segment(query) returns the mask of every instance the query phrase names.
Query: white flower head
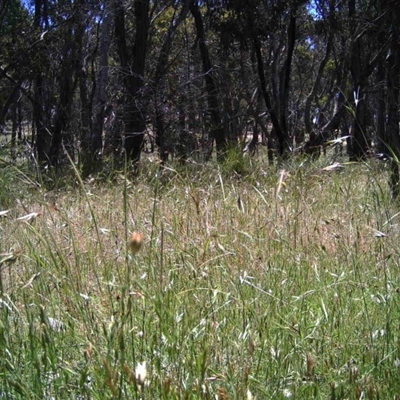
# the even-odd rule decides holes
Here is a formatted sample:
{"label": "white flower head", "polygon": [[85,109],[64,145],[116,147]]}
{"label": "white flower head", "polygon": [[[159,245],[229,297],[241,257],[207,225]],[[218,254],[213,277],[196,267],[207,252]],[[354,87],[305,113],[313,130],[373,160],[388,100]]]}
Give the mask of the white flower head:
{"label": "white flower head", "polygon": [[144,386],[145,381],[147,374],[146,363],[145,361],[141,363],[138,363],[135,369],[135,375],[137,383],[141,386]]}
{"label": "white flower head", "polygon": [[292,393],[288,388],[284,388],[286,389],[283,389],[283,394],[285,398],[290,398],[292,397]]}

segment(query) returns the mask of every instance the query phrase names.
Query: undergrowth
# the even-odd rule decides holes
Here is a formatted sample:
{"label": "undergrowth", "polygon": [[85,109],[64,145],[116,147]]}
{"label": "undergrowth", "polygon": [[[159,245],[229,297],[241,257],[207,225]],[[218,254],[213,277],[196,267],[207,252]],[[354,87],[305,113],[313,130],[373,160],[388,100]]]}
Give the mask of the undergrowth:
{"label": "undergrowth", "polygon": [[[400,391],[399,314],[399,213],[388,194],[386,170],[375,163],[345,164],[327,171],[323,159],[313,163],[292,161],[277,167],[239,159],[220,167],[213,165],[166,166],[162,169],[145,163],[136,177],[120,170],[109,179],[89,178],[84,181],[71,168],[70,185],[55,183],[51,189],[16,168],[1,172],[1,200],[0,394],[0,398],[72,399],[182,399],[326,399],[395,398]],[[127,239],[132,231],[141,231],[146,238],[142,249],[135,257],[127,253]]]}

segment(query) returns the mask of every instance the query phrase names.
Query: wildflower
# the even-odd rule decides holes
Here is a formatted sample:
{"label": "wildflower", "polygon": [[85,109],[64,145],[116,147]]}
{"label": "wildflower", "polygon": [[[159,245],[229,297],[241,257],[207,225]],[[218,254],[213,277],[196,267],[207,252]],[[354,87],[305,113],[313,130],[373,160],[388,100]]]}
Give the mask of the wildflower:
{"label": "wildflower", "polygon": [[246,395],[247,400],[253,400],[253,396],[250,390],[248,388],[247,390],[247,397]]}
{"label": "wildflower", "polygon": [[130,239],[129,244],[129,248],[131,253],[134,255],[138,253],[142,245],[143,241],[143,234],[142,234],[138,232],[133,232]]}
{"label": "wildflower", "polygon": [[288,388],[284,388],[286,389],[283,389],[283,396],[286,398],[290,398],[292,397],[292,393]]}
{"label": "wildflower", "polygon": [[65,332],[66,330],[66,325],[61,321],[57,319],[49,317],[48,319],[49,327],[55,332]]}
{"label": "wildflower", "polygon": [[141,362],[143,363],[138,363],[135,369],[135,375],[136,381],[139,387],[142,388],[144,387],[145,381],[147,374],[146,366],[146,362]]}

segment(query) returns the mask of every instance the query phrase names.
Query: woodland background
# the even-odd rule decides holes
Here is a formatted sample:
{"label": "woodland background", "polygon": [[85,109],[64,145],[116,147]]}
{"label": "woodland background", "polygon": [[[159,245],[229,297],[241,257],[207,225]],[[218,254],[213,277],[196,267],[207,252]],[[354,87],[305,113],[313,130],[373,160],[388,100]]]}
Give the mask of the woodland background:
{"label": "woodland background", "polygon": [[[347,151],[351,160],[358,160],[375,153],[385,154],[396,160],[399,153],[400,10],[396,1],[317,0],[311,1],[208,0],[204,1],[50,0],[5,0],[0,7],[0,130],[9,136],[8,147],[14,157],[20,150],[20,143],[31,160],[42,166],[60,166],[67,152],[81,166],[85,177],[107,159],[119,163],[126,159],[136,165],[143,151],[156,152],[162,163],[175,156],[182,162],[189,160],[207,162],[215,148],[218,160],[223,160],[227,150],[239,147],[253,153],[259,143],[268,146],[268,159],[285,158],[293,153],[319,151],[319,146],[338,136],[347,140]],[[392,192],[397,197],[398,169],[395,161],[392,166]]]}

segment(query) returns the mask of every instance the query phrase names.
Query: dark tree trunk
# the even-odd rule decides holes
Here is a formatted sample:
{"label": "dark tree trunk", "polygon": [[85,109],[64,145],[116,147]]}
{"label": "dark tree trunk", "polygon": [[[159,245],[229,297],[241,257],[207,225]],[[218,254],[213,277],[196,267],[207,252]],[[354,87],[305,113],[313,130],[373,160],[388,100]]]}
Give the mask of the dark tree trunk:
{"label": "dark tree trunk", "polygon": [[91,121],[91,103],[88,92],[87,81],[87,66],[86,55],[82,54],[80,55],[81,60],[79,68],[79,90],[81,113],[81,130],[80,135],[81,147],[81,151],[80,162],[84,170],[83,174],[84,176],[90,173],[91,164],[90,155],[90,143]]}
{"label": "dark tree trunk", "polygon": [[[383,5],[381,15],[374,21],[374,25],[364,27],[360,25],[361,18],[356,13],[356,0],[350,0],[348,1],[352,40],[353,40],[350,50],[350,68],[353,84],[353,94],[355,106],[352,133],[353,139],[352,141],[353,159],[361,159],[365,157],[370,149],[370,141],[367,134],[366,129],[367,108],[365,94],[365,89],[368,83],[368,79],[378,64],[383,59],[388,47],[389,41],[384,42],[375,55],[367,52],[365,42],[365,35],[381,37],[385,24],[386,9]],[[393,13],[398,12],[394,10]]]}
{"label": "dark tree trunk", "polygon": [[34,107],[34,119],[36,130],[36,138],[35,142],[38,165],[42,166],[48,164],[49,160],[48,155],[50,147],[51,141],[50,113],[48,109],[48,103],[45,95],[47,84],[40,71],[37,71],[34,81],[34,90],[35,96]]}
{"label": "dark tree trunk", "polygon": [[272,106],[267,87],[264,69],[264,65],[261,50],[261,45],[258,38],[254,37],[253,40],[254,49],[256,54],[258,75],[260,82],[260,87],[266,107],[270,116],[273,127],[274,132],[278,140],[278,151],[281,156],[288,152],[290,149],[290,144],[289,139],[286,133],[282,130],[277,114]]}
{"label": "dark tree trunk", "polygon": [[352,47],[351,66],[351,71],[353,82],[354,115],[352,129],[352,158],[356,160],[364,158],[368,152],[370,146],[367,135],[366,128],[366,100],[364,90],[367,84],[365,74],[363,67],[364,62],[363,47],[361,40],[363,40],[359,36]]}
{"label": "dark tree trunk", "polygon": [[[64,33],[64,38],[65,42],[62,57],[63,61],[61,67],[59,81],[60,79],[58,94],[59,92],[59,98],[54,119],[53,135],[49,155],[51,166],[57,166],[60,160],[60,153],[64,135],[70,122],[72,102],[80,74],[78,68],[81,64],[81,56],[85,26],[83,10],[84,0],[80,0],[76,5],[75,13],[70,26]],[[73,158],[73,153],[69,155]]]}
{"label": "dark tree trunk", "polygon": [[[49,102],[47,97],[48,85],[45,78],[48,67],[46,60],[42,57],[39,56],[37,62],[34,80],[34,100],[33,104],[34,114],[34,121],[36,129],[36,136],[35,147],[38,164],[41,166],[48,164],[49,160],[48,157],[51,141],[51,134]],[[41,0],[35,0],[35,6],[34,25],[38,32],[42,31],[42,25],[48,26],[46,12],[46,1],[43,5]],[[38,45],[38,54],[43,54],[43,49]]]}
{"label": "dark tree trunk", "polygon": [[[71,63],[66,61],[61,71],[59,93],[60,99],[56,111],[54,122],[53,135],[49,155],[51,165],[56,167],[59,162],[59,158],[63,136],[65,130],[68,124],[73,93],[73,80],[71,74],[73,70]],[[66,51],[70,51],[69,45]]]}
{"label": "dark tree trunk", "polygon": [[167,32],[164,38],[162,47],[159,56],[152,84],[155,92],[156,112],[156,120],[155,129],[157,145],[159,146],[159,150],[161,162],[163,163],[167,162],[169,150],[166,145],[167,139],[165,136],[166,134],[165,112],[168,111],[168,107],[162,104],[158,104],[159,102],[158,96],[160,83],[168,71],[168,59],[177,29],[181,23],[187,16],[189,9],[189,2],[192,0],[186,0],[183,4],[180,12],[178,16],[175,15],[176,9],[172,18]]}
{"label": "dark tree trunk", "polygon": [[377,74],[378,87],[377,94],[377,108],[376,112],[377,116],[377,136],[378,140],[377,147],[377,151],[381,153],[387,153],[387,145],[389,141],[386,134],[386,129],[385,125],[386,115],[385,89],[385,67],[383,63],[378,63]]}
{"label": "dark tree trunk", "polygon": [[211,119],[211,126],[210,128],[211,136],[215,142],[216,146],[217,156],[219,160],[223,159],[226,149],[227,144],[224,126],[222,120],[218,97],[218,92],[214,77],[213,68],[210,58],[204,30],[203,20],[197,1],[192,1],[190,4],[190,11],[194,19],[196,28],[197,38],[203,66],[203,70],[207,93],[208,105],[208,109]]}
{"label": "dark tree trunk", "polygon": [[8,112],[13,103],[15,102],[18,97],[18,96],[22,82],[23,81],[18,81],[20,82],[15,83],[13,88],[10,93],[3,105],[0,105],[0,127],[4,126],[5,124],[5,119]]}
{"label": "dark tree trunk", "polygon": [[292,10],[289,18],[289,22],[287,32],[287,54],[280,73],[279,102],[279,113],[280,127],[284,134],[285,139],[284,142],[286,146],[288,145],[289,149],[284,148],[284,152],[290,150],[289,138],[288,115],[290,82],[292,61],[294,48],[296,39],[296,19],[295,14],[296,10]]}
{"label": "dark tree trunk", "polygon": [[11,153],[12,159],[15,159],[16,153],[16,143],[18,124],[18,115],[17,111],[18,105],[16,101],[13,105],[12,112],[12,124],[11,143]]}
{"label": "dark tree trunk", "polygon": [[126,125],[125,149],[128,160],[137,163],[139,162],[143,141],[144,135],[146,128],[146,116],[145,103],[143,97],[143,93],[146,57],[147,53],[148,39],[150,21],[149,16],[149,0],[136,0],[134,3],[134,10],[136,25],[135,38],[132,57],[133,58],[132,67],[132,75],[130,81],[131,85],[129,89],[131,97],[128,108]]}
{"label": "dark tree trunk", "polygon": [[400,12],[397,10],[393,10],[392,20],[393,18],[393,31],[391,39],[389,57],[386,62],[387,64],[387,77],[386,81],[387,99],[387,125],[386,125],[388,141],[388,153],[392,156],[391,165],[391,173],[390,184],[393,198],[398,198],[400,193],[399,189],[400,177],[399,166],[400,162],[399,111],[400,77],[400,31],[399,27],[400,19]]}
{"label": "dark tree trunk", "polygon": [[329,30],[325,51],[325,54],[319,66],[316,77],[313,84],[311,91],[306,99],[304,111],[304,121],[307,134],[312,134],[313,128],[311,122],[311,106],[316,96],[319,89],[326,65],[329,61],[332,49],[334,34],[333,24],[334,14],[334,6],[332,1],[330,1],[330,10],[328,18],[329,22],[328,30]]}
{"label": "dark tree trunk", "polygon": [[134,1],[134,10],[136,25],[134,45],[131,54],[128,49],[126,37],[124,8],[122,0],[114,0],[115,8],[115,28],[118,53],[122,69],[126,103],[124,119],[125,121],[125,149],[127,160],[131,162],[138,163],[140,158],[144,135],[146,128],[146,105],[143,96],[145,66],[147,51],[150,20],[149,17],[149,0],[138,0]]}
{"label": "dark tree trunk", "polygon": [[112,11],[106,6],[103,17],[101,29],[101,37],[99,49],[100,57],[99,64],[99,68],[96,85],[96,91],[94,105],[95,115],[92,129],[91,142],[91,159],[94,161],[101,151],[103,146],[102,137],[105,113],[105,107],[107,99],[106,96],[106,88],[108,81],[108,53],[110,42],[110,29],[112,21]]}

